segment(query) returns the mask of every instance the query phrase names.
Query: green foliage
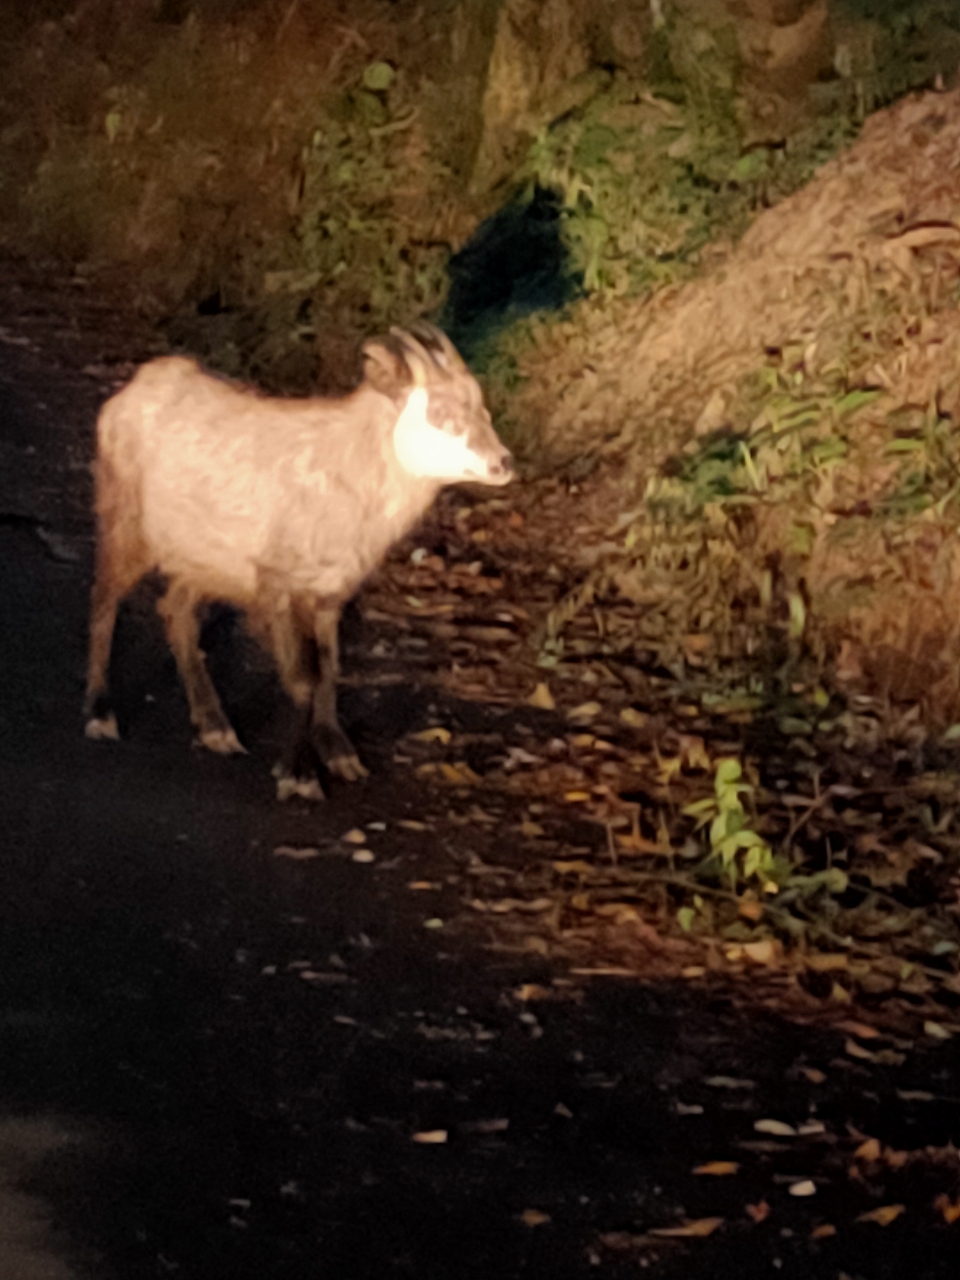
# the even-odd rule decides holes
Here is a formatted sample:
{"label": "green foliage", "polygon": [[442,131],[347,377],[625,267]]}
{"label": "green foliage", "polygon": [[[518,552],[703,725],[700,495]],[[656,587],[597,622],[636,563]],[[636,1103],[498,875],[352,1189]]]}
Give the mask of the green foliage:
{"label": "green foliage", "polygon": [[934,507],[941,513],[949,506],[955,506],[960,495],[960,473],[956,453],[956,429],[952,418],[940,416],[933,405],[924,410],[909,408],[892,413],[888,419],[896,435],[886,445],[886,455],[901,462],[897,475],[887,494],[879,505],[880,515],[896,518],[909,518]]}
{"label": "green foliage", "polygon": [[[376,62],[366,69],[363,88],[348,93],[314,133],[303,154],[304,183],[297,230],[299,267],[318,274],[321,293],[336,293],[339,281],[348,285],[353,309],[364,312],[377,327],[439,306],[447,287],[446,270],[448,251],[445,246],[427,242],[410,220],[398,217],[395,200],[397,186],[412,182],[403,150],[417,119],[414,109],[394,119],[380,92],[372,92],[368,86],[386,89],[392,81],[392,68]],[[421,155],[415,181],[426,191],[438,178],[438,167]]]}
{"label": "green foliage", "polygon": [[939,75],[946,81],[955,74],[960,47],[960,9],[955,0],[835,0],[838,14],[859,25],[859,39],[841,39],[837,52],[837,62],[848,86],[856,95],[858,111],[862,114],[888,104],[909,91],[931,86]]}
{"label": "green foliage", "polygon": [[779,879],[784,877],[784,868],[780,867],[768,843],[750,825],[751,819],[744,806],[744,797],[753,798],[754,788],[743,780],[741,762],[735,758],[726,757],[716,760],[713,796],[685,805],[683,813],[696,819],[698,829],[709,825],[709,855],[705,871],[717,865],[732,889],[740,882],[758,881],[765,892],[777,892]]}
{"label": "green foliage", "polygon": [[383,92],[389,89],[395,75],[393,68],[386,62],[375,62],[368,65],[363,74],[363,87],[372,92]]}
{"label": "green foliage", "polygon": [[[665,518],[698,518],[707,504],[716,503],[733,508],[774,496],[805,494],[847,457],[850,449],[847,433],[856,411],[874,402],[880,393],[872,388],[848,390],[841,376],[817,382],[791,371],[789,357],[779,367],[767,366],[746,378],[738,400],[730,413],[732,425],[704,437],[691,451],[680,457],[666,475],[650,482],[647,497],[652,509]],[[798,526],[796,536],[801,543],[806,533]]]}
{"label": "green foliage", "polygon": [[734,55],[721,55],[713,44],[697,57],[683,61],[684,83],[675,75],[654,94],[621,75],[577,113],[568,115],[541,131],[530,148],[521,178],[559,192],[563,203],[563,230],[573,265],[587,291],[631,295],[687,277],[696,269],[703,246],[718,237],[740,235],[758,209],[799,187],[822,161],[853,134],[847,120],[825,121],[783,149],[759,148],[746,151],[735,108]]}

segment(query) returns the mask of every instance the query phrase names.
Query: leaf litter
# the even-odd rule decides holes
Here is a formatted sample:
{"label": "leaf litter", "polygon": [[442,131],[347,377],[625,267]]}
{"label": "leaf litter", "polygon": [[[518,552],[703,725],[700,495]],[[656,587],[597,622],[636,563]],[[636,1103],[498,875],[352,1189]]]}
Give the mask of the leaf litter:
{"label": "leaf litter", "polygon": [[[465,865],[463,900],[493,946],[554,957],[582,975],[681,973],[691,982],[746,975],[771,1002],[803,1001],[837,1013],[859,1006],[949,1030],[960,987],[960,789],[950,733],[939,736],[928,712],[946,686],[922,677],[922,696],[880,679],[874,657],[919,675],[898,627],[933,616],[916,592],[952,600],[950,416],[953,412],[954,322],[960,277],[949,229],[955,199],[943,160],[960,130],[960,96],[940,93],[908,99],[869,119],[860,140],[796,195],[760,216],[722,269],[651,299],[584,302],[575,325],[542,332],[526,366],[521,400],[589,450],[585,422],[622,423],[594,478],[537,480],[492,501],[446,494],[427,527],[382,570],[364,595],[368,617],[395,632],[379,646],[385,683],[392,656],[418,654],[424,672],[447,696],[510,710],[486,734],[466,734],[452,721],[414,730],[398,749],[428,787],[477,796],[522,837],[523,865],[493,869],[482,856]],[[568,376],[589,362],[612,371],[601,389]],[[935,418],[911,418],[913,404],[941,405]],[[424,825],[446,826],[441,796]]]}
{"label": "leaf litter", "polygon": [[[906,102],[868,124],[859,151],[835,162],[805,193],[761,218],[727,265],[732,301],[716,280],[700,280],[651,303],[584,304],[588,324],[540,343],[522,396],[541,405],[554,439],[599,419],[621,425],[596,451],[625,461],[615,487],[601,467],[592,480],[541,480],[489,502],[446,494],[419,540],[430,552],[414,558],[402,547],[364,592],[365,619],[379,630],[373,679],[391,684],[413,663],[449,709],[398,743],[397,758],[423,782],[424,811],[398,825],[442,840],[457,864],[462,911],[445,927],[478,932],[491,951],[549,960],[577,981],[680,976],[693,983],[742,978],[742,999],[836,1024],[854,1069],[896,1067],[919,1038],[940,1042],[954,1033],[960,987],[960,788],[952,732],[930,710],[949,711],[958,628],[945,624],[940,649],[927,649],[909,628],[960,616],[960,562],[950,538],[956,498],[948,445],[960,329],[954,321],[960,279],[949,237],[921,240],[872,215],[885,198],[917,192],[911,217],[953,215],[947,183],[935,181],[937,137],[960,126],[956,97]],[[854,1146],[810,1115],[754,1122],[772,1143],[739,1144],[763,1162],[784,1159],[812,1143],[837,1142],[835,1177]],[[860,1180],[893,1175],[920,1162],[946,1168],[936,1148],[907,1153],[904,1164],[881,1147],[852,1158]],[[613,1250],[714,1231],[725,1219],[711,1216],[637,1235],[610,1233],[600,1241]],[[587,355],[623,370],[587,408],[572,374]],[[770,1170],[770,1195],[818,1196],[820,1179]],[[793,289],[773,289],[778,253],[808,225],[814,232],[788,256]],[[690,315],[723,315],[736,301],[753,330],[690,324]],[[917,131],[927,143],[924,181],[904,181]],[[857,1221],[889,1227],[903,1208],[888,1198]],[[483,733],[466,731],[455,709],[469,703],[488,709]],[[960,1202],[954,1180],[929,1206],[946,1223]],[[738,1176],[740,1162],[716,1158],[696,1167]],[[828,1072],[802,1064],[797,1071],[812,1087],[826,1083]],[[902,1048],[882,1044],[875,1023],[899,1029]],[[817,236],[827,222],[850,233],[841,245]],[[690,332],[718,348],[688,357]],[[765,1198],[742,1208],[756,1222],[771,1211]],[[823,1221],[810,1227],[818,1240],[838,1230]],[[863,195],[864,173],[876,172],[877,192]],[[702,1106],[677,1103],[678,1114],[703,1114]],[[916,296],[900,324],[904,288]]]}

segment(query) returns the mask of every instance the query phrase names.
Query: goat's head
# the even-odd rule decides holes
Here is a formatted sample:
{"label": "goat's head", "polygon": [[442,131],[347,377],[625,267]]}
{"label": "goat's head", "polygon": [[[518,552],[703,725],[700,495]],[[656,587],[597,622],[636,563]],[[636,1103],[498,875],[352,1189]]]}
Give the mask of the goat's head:
{"label": "goat's head", "polygon": [[506,484],[514,477],[512,457],[495,432],[479,386],[445,333],[420,320],[405,330],[392,328],[388,337],[365,343],[366,378],[375,389],[391,398],[399,411],[392,438],[399,462],[411,475],[443,482],[471,481],[492,485]]}

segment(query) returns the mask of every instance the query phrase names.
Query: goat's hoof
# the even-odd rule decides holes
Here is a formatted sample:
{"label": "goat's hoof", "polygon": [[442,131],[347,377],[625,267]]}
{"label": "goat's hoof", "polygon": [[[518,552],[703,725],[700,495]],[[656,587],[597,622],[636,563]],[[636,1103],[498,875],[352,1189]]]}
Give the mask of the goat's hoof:
{"label": "goat's hoof", "polygon": [[198,743],[205,748],[219,754],[246,754],[246,750],[239,741],[233,729],[229,727],[205,730],[198,735]]}
{"label": "goat's hoof", "polygon": [[319,802],[325,800],[325,795],[319,782],[315,777],[298,777],[282,772],[276,772],[277,780],[277,800],[282,802],[295,797],[314,802]]}
{"label": "goat's hoof", "polygon": [[330,774],[348,782],[353,782],[363,780],[369,776],[369,772],[354,753],[347,753],[323,760]]}
{"label": "goat's hoof", "polygon": [[104,717],[91,717],[85,724],[85,736],[93,740],[119,740],[118,728],[115,716],[111,713]]}

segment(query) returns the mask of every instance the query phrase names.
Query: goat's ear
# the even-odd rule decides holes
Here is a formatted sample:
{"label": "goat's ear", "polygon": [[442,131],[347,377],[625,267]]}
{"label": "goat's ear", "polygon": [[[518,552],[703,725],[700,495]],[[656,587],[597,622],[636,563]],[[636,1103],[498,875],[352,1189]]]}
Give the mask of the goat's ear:
{"label": "goat's ear", "polygon": [[379,340],[371,340],[363,344],[364,369],[366,381],[378,391],[396,402],[408,391],[411,384],[411,377],[406,363],[399,351],[393,349],[393,345]]}

